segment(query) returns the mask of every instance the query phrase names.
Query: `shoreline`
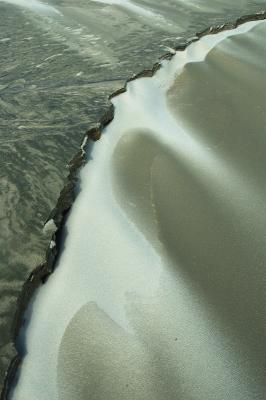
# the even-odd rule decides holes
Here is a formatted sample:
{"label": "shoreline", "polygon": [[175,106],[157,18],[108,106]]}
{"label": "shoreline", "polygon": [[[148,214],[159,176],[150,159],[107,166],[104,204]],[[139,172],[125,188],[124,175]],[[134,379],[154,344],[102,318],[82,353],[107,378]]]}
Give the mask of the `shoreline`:
{"label": "shoreline", "polygon": [[[7,400],[10,389],[16,377],[16,374],[24,355],[19,353],[16,343],[19,332],[24,323],[24,315],[33,296],[36,290],[40,285],[45,283],[48,278],[53,272],[60,252],[64,227],[70,210],[78,194],[77,185],[79,178],[79,171],[86,161],[86,155],[90,155],[90,146],[96,141],[100,139],[104,129],[114,119],[114,106],[111,104],[100,120],[98,124],[86,132],[80,149],[69,163],[69,174],[64,187],[60,194],[59,198],[55,207],[48,219],[46,223],[53,222],[56,228],[50,239],[50,244],[47,249],[46,254],[46,261],[35,269],[29,276],[27,280],[24,284],[21,292],[17,300],[17,309],[14,318],[11,334],[14,347],[18,353],[11,361],[5,379],[3,388],[0,399]],[[247,22],[266,19],[266,11],[262,11],[258,13],[243,16],[232,22],[228,22],[222,25],[207,28],[197,34],[193,37],[173,49],[176,51],[183,51],[192,43],[207,35],[214,34],[228,30],[232,30]],[[109,96],[109,100],[126,91],[128,82],[144,77],[152,77],[161,66],[160,62],[156,62],[151,69],[145,69],[139,73],[128,79],[123,87]],[[169,52],[161,57],[161,60],[170,59],[174,56],[175,52]],[[87,152],[83,149],[87,146]]]}

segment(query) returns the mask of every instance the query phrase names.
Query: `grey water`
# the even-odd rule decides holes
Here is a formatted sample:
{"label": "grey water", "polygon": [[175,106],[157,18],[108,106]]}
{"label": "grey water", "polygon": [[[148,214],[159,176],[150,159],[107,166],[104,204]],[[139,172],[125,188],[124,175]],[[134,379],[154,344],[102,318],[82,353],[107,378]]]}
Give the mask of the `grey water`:
{"label": "grey water", "polygon": [[[43,225],[55,204],[68,172],[67,164],[80,145],[84,132],[96,122],[107,106],[107,96],[123,85],[124,81],[134,73],[152,65],[168,48],[180,43],[205,27],[227,21],[266,8],[266,1],[209,1],[166,1],[159,4],[154,1],[134,1],[135,8],[127,7],[126,2],[112,5],[103,2],[79,0],[75,1],[63,0],[45,2],[0,0],[0,214],[0,392],[9,362],[14,353],[11,337],[11,328],[16,306],[16,300],[24,282],[30,273],[44,258],[45,251],[50,239],[50,234],[43,231]],[[214,101],[211,88],[217,89],[216,77],[209,76],[209,89],[196,106],[182,110],[189,124],[197,124],[203,113]],[[192,69],[188,73],[192,85],[183,92],[184,99],[177,99],[183,104],[190,104],[197,99],[195,92],[202,90],[202,74],[206,72]],[[256,82],[257,93],[252,85],[247,88],[248,92],[253,88],[253,97],[248,96],[245,105],[248,109],[250,99],[257,98],[252,121],[248,118],[243,123],[243,128],[250,124],[251,132],[257,132],[261,126],[257,117],[262,103],[256,93],[261,94],[262,87]],[[230,159],[238,157],[241,167],[250,174],[245,153],[239,154],[232,144],[224,144],[224,151]],[[227,112],[219,102],[207,129],[218,132],[224,129],[224,123],[216,119],[217,114],[223,116]],[[225,61],[218,66],[222,69],[224,81],[218,83],[223,87],[228,84],[229,69]],[[236,88],[240,87],[238,70],[235,64],[230,78]],[[254,164],[259,171],[261,157],[254,156]],[[201,129],[205,131],[206,118],[200,121]],[[263,174],[258,174],[258,184],[263,185]],[[244,151],[248,153],[255,142],[251,142]],[[235,97],[244,99],[240,88]]]}

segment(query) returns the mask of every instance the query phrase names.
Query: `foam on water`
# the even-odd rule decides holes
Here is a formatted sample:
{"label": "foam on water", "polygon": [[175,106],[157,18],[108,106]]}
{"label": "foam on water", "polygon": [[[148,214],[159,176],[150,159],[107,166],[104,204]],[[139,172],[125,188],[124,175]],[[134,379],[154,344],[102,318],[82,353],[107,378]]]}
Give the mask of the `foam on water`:
{"label": "foam on water", "polygon": [[[167,92],[188,63],[202,62],[213,48],[227,38],[247,32],[262,22],[250,22],[234,30],[204,37],[182,52],[177,52],[171,61],[163,61],[163,66],[153,78],[142,78],[128,84],[126,93],[114,98],[115,118],[92,150],[91,159],[81,171],[81,191],[74,204],[66,226],[67,235],[56,270],[45,285],[39,289],[31,307],[29,324],[21,338],[21,345],[27,349],[17,385],[12,395],[12,400],[84,400],[88,398],[98,400],[175,399],[216,400],[251,400],[257,392],[256,384],[247,379],[249,368],[244,361],[244,356],[232,331],[216,313],[211,304],[207,304],[197,285],[189,280],[181,267],[181,261],[173,261],[167,241],[177,210],[171,201],[178,178],[177,165],[195,171],[200,180],[203,174],[210,183],[210,190],[223,192],[234,205],[240,198],[240,209],[247,210],[246,203],[254,191],[241,182],[237,173],[216,154],[208,152],[205,143],[195,139],[193,132],[185,130],[170,112],[167,102]],[[233,191],[228,193],[227,180],[233,181]],[[157,233],[163,226],[164,236]],[[173,222],[167,213],[169,206]]]}
{"label": "foam on water", "polygon": [[91,1],[112,5],[117,5],[125,8],[132,12],[142,16],[150,18],[163,19],[163,17],[156,13],[144,7],[137,5],[131,1],[129,0],[93,0]]}
{"label": "foam on water", "polygon": [[59,11],[54,7],[37,0],[0,0],[0,1],[19,6],[24,8],[29,9],[35,12],[46,15],[53,14],[61,15],[60,11]]}

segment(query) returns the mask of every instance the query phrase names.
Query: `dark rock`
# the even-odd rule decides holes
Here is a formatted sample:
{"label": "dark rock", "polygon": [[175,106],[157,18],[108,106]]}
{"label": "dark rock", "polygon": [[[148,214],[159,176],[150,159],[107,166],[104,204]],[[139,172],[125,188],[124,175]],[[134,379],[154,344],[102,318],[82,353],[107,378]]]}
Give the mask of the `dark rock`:
{"label": "dark rock", "polygon": [[[113,120],[114,116],[114,107],[112,103],[109,108],[100,120],[100,126],[102,130],[104,128]],[[97,138],[96,140],[98,140]]]}
{"label": "dark rock", "polygon": [[110,100],[115,97],[125,92],[126,92],[126,86],[125,86],[121,88],[116,91],[109,96],[109,100]]}
{"label": "dark rock", "polygon": [[147,77],[152,77],[154,74],[153,69],[144,69],[143,71],[139,72],[140,73],[134,75],[126,81],[129,82],[130,82],[140,78]]}
{"label": "dark rock", "polygon": [[83,165],[84,161],[83,152],[81,148],[78,152],[72,159],[69,163],[69,169],[70,173],[74,172],[77,168],[79,168]]}
{"label": "dark rock", "polygon": [[101,137],[101,131],[99,127],[95,127],[91,129],[87,132],[88,139],[89,137],[93,142],[98,141]]}
{"label": "dark rock", "polygon": [[8,399],[8,395],[11,384],[15,380],[17,372],[22,360],[18,353],[11,361],[7,372],[5,378],[3,389],[0,396],[0,400],[6,400]]}

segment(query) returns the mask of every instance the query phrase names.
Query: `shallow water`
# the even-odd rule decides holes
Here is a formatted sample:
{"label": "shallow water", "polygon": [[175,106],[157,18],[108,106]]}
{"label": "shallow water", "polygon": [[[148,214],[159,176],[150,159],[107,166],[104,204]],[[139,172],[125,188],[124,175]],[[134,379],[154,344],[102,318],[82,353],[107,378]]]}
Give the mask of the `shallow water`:
{"label": "shallow water", "polygon": [[214,399],[264,400],[266,393],[265,368],[266,292],[265,255],[266,222],[265,199],[265,91],[263,78],[266,71],[264,42],[266,22],[246,24],[234,31],[206,37],[175,56],[171,62],[166,62],[153,78],[143,78],[130,83],[127,92],[113,100],[116,109],[115,118],[93,149],[90,160],[81,172],[81,191],[74,205],[66,226],[67,236],[57,268],[46,284],[39,290],[33,303],[28,327],[19,344],[27,350],[18,383],[11,398],[17,400],[28,398],[43,400],[64,399],[165,399],[198,400]]}

